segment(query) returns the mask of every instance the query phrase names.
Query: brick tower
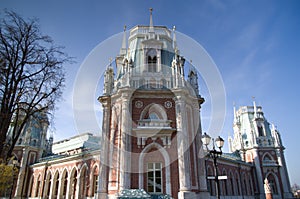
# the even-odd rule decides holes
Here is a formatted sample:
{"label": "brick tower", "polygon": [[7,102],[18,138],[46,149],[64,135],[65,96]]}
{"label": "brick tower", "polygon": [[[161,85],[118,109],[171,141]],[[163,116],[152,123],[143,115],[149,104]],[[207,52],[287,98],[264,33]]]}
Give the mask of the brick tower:
{"label": "brick tower", "polygon": [[[180,54],[176,41],[175,27],[172,31],[163,26],[153,26],[151,9],[150,26],[136,26],[130,30],[128,41],[124,29],[124,37],[119,55],[115,58],[116,68],[109,64],[104,75],[104,94],[98,98],[103,107],[103,114],[101,166],[99,172],[99,198],[113,197],[124,189],[143,189],[152,194],[168,194],[175,198],[204,198],[208,196],[204,163],[198,156],[201,145],[201,125],[199,112],[204,99],[199,95],[197,78],[197,73],[193,67],[186,69],[185,60]],[[185,70],[189,72],[185,77]]]}

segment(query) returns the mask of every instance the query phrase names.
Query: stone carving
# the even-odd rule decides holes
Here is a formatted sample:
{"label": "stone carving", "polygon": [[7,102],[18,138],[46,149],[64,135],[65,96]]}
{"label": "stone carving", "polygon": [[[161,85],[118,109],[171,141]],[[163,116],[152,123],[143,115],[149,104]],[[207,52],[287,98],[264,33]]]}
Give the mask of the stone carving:
{"label": "stone carving", "polygon": [[135,107],[138,108],[142,108],[143,106],[143,102],[141,101],[136,101],[135,103]]}
{"label": "stone carving", "polygon": [[172,102],[170,101],[166,101],[164,104],[165,108],[169,108],[168,109],[172,107]]}

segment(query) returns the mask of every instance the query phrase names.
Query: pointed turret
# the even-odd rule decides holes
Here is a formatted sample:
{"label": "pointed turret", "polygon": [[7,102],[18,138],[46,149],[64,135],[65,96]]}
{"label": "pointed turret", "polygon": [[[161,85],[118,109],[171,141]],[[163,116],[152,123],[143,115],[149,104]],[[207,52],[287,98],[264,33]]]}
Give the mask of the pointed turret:
{"label": "pointed turret", "polygon": [[192,60],[190,60],[191,67],[190,68],[188,76],[188,81],[191,85],[194,90],[196,95],[199,95],[199,91],[198,78],[197,72],[195,68],[192,64]]}
{"label": "pointed turret", "polygon": [[126,30],[126,25],[124,25],[124,30],[122,44],[120,51],[120,55],[124,55],[122,56],[126,55],[127,51],[127,45],[126,41],[127,43]]}
{"label": "pointed turret", "polygon": [[252,97],[253,101],[254,115],[254,119],[257,119],[257,109],[255,99],[255,97]]}
{"label": "pointed turret", "polygon": [[176,53],[177,48],[177,44],[176,35],[176,28],[174,25],[172,31],[173,29],[173,41],[172,45],[173,43],[173,48]]}
{"label": "pointed turret", "polygon": [[149,29],[149,33],[154,33],[153,21],[152,16],[153,8],[148,9],[150,10],[150,20]]}
{"label": "pointed turret", "polygon": [[105,72],[104,77],[104,86],[103,95],[111,95],[113,91],[114,85],[114,74],[113,67],[111,66],[112,62],[112,59],[110,59],[110,63]]}

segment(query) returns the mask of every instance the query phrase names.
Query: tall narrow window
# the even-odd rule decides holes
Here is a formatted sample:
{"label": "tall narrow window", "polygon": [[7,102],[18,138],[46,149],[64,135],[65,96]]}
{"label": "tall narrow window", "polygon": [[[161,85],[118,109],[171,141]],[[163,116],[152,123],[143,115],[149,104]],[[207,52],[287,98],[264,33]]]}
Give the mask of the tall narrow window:
{"label": "tall narrow window", "polygon": [[93,183],[93,189],[94,187],[93,193],[97,193],[98,181],[98,175],[96,174],[94,174],[93,179],[94,177],[93,181],[94,185]]}
{"label": "tall narrow window", "polygon": [[162,191],[162,168],[161,163],[148,163],[147,174],[147,188],[148,192],[153,193],[161,193]]}
{"label": "tall narrow window", "polygon": [[68,179],[68,173],[66,172],[63,178],[63,183],[62,181],[63,185],[63,195],[65,196],[67,191]]}
{"label": "tall narrow window", "polygon": [[270,186],[272,190],[272,192],[273,194],[278,195],[278,191],[275,180],[273,176],[268,177],[271,179],[268,179]]}
{"label": "tall narrow window", "polygon": [[148,72],[157,72],[157,59],[156,50],[154,49],[152,49],[148,51],[147,54],[147,60],[148,68]]}
{"label": "tall narrow window", "polygon": [[258,126],[258,130],[259,136],[264,136],[263,131],[263,127],[262,126]]}

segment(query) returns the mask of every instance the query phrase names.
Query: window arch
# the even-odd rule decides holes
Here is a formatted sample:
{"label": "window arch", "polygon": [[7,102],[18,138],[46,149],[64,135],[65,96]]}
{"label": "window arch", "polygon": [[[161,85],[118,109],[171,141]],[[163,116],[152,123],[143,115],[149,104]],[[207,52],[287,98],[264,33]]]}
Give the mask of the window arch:
{"label": "window arch", "polygon": [[68,171],[65,169],[63,172],[62,176],[61,177],[61,195],[65,196],[67,191],[68,181]]}
{"label": "window arch", "polygon": [[51,185],[52,181],[52,176],[51,172],[48,172],[48,174],[46,178],[45,186],[44,197],[47,198],[50,196]]}
{"label": "window arch", "polygon": [[97,194],[97,188],[99,183],[98,182],[98,176],[99,170],[97,165],[96,164],[93,168],[91,175],[92,179],[91,181],[92,185],[91,183],[92,188],[91,190],[92,192],[91,194],[93,197],[96,192]]}
{"label": "window arch", "polygon": [[53,193],[52,193],[56,198],[58,195],[59,181],[59,173],[57,170],[54,175],[53,186]]}
{"label": "window arch", "polygon": [[278,181],[277,176],[273,173],[269,173],[267,176],[268,181],[270,186],[272,190],[272,193],[275,195],[279,195]]}
{"label": "window arch", "polygon": [[79,177],[79,195],[78,193],[79,198],[85,198],[86,195],[87,197],[87,183],[86,179],[87,173],[87,166],[85,165],[81,167]]}
{"label": "window arch", "polygon": [[263,129],[263,127],[261,126],[257,126],[258,130],[259,137],[260,136],[264,136]]}
{"label": "window arch", "polygon": [[235,195],[234,190],[234,177],[232,172],[230,169],[229,173],[228,184],[228,194],[231,195]]}
{"label": "window arch", "polygon": [[157,72],[157,53],[155,49],[150,49],[147,53],[146,55],[147,57],[148,72]]}
{"label": "window arch", "polygon": [[235,191],[236,194],[234,195],[240,195],[240,182],[239,175],[236,171],[235,178],[235,186],[236,190],[235,188],[236,192]]}
{"label": "window arch", "polygon": [[[139,187],[140,189],[144,188],[144,182],[144,178],[147,178],[147,183],[148,183],[148,178],[149,177],[143,174],[149,171],[147,167],[148,165],[149,164],[145,164],[147,159],[147,162],[152,163],[161,163],[161,166],[165,166],[160,169],[164,168],[164,173],[162,170],[161,173],[161,185],[162,191],[166,193],[171,195],[171,189],[170,168],[170,158],[168,153],[165,148],[164,149],[161,145],[154,142],[146,146],[140,154],[139,159]],[[159,169],[159,164],[157,164],[157,169]],[[155,158],[151,160],[147,158],[152,158],[154,157]],[[158,160],[157,157],[163,158],[159,160]],[[166,190],[163,190],[164,184]],[[145,186],[146,188],[148,184],[147,184]]]}
{"label": "window arch", "polygon": [[152,103],[152,104],[149,105],[145,107],[145,108],[142,112],[140,116],[140,120],[150,119],[157,118],[159,120],[167,120],[167,115],[165,110],[161,105]]}
{"label": "window arch", "polygon": [[77,193],[77,186],[78,182],[77,181],[77,170],[78,169],[74,168],[73,169],[71,172],[70,177],[69,190],[69,194],[70,198],[75,198],[75,197]]}
{"label": "window arch", "polygon": [[37,178],[36,188],[35,193],[35,197],[39,197],[39,192],[41,184],[41,175],[39,174]]}

